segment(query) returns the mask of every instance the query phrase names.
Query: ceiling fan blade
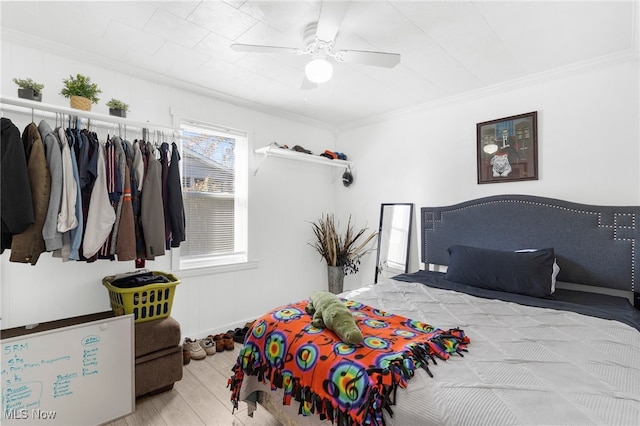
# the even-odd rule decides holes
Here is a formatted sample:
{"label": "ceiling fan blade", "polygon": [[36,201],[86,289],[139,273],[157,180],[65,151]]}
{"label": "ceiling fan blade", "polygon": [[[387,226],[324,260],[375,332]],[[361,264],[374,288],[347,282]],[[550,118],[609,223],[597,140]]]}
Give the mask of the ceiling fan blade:
{"label": "ceiling fan blade", "polygon": [[231,49],[238,52],[249,52],[266,53],[289,54],[294,54],[298,55],[304,52],[299,49],[295,48],[272,46],[257,45],[245,44],[231,44]]}
{"label": "ceiling fan blade", "polygon": [[342,50],[335,53],[335,60],[339,62],[354,63],[375,66],[388,68],[392,68],[400,62],[401,54],[369,51],[346,50]]}
{"label": "ceiling fan blade", "polygon": [[318,84],[311,81],[305,75],[301,86],[301,90],[309,90],[316,89],[318,86]]}
{"label": "ceiling fan blade", "polygon": [[339,30],[343,20],[350,6],[351,1],[342,1],[326,0],[322,2],[319,19],[317,24],[316,37],[320,40],[327,42],[333,41],[335,38]]}

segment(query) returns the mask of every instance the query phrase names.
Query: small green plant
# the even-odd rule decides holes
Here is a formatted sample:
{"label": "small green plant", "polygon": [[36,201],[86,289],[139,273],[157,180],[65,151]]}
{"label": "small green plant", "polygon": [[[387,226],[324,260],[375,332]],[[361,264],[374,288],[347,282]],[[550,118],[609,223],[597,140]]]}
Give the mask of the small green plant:
{"label": "small green plant", "polygon": [[90,78],[80,74],[78,74],[74,77],[70,75],[70,79],[63,79],[64,87],[61,91],[60,94],[67,98],[71,98],[71,96],[79,96],[87,98],[94,104],[98,103],[99,99],[97,95],[103,92],[98,88],[97,84],[91,82]]}
{"label": "small green plant", "polygon": [[44,87],[44,85],[39,83],[34,82],[31,78],[23,79],[14,78],[12,81],[22,89],[32,89],[36,95],[37,94],[41,92],[41,91]]}
{"label": "small green plant", "polygon": [[112,109],[120,110],[124,111],[128,111],[129,105],[121,101],[114,98],[113,98],[107,102],[106,105],[107,106]]}

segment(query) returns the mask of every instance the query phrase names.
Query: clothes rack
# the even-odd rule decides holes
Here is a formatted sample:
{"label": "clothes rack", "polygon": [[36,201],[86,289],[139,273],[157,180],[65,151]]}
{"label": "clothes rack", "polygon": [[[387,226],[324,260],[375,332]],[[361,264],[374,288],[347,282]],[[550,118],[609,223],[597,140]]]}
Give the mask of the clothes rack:
{"label": "clothes rack", "polygon": [[[168,179],[162,179],[163,166],[173,166],[179,172],[179,157],[164,164],[152,160],[150,155],[158,156],[160,151],[155,148],[159,137],[180,134],[179,130],[166,126],[47,104],[29,100],[0,96],[0,111],[3,117],[3,143],[7,132],[7,141],[15,146],[25,144],[24,134],[29,137],[30,146],[37,146],[39,154],[30,157],[19,148],[12,150],[23,154],[13,163],[20,172],[12,174],[12,187],[20,177],[19,193],[25,202],[17,203],[12,215],[18,217],[25,211],[29,216],[11,236],[24,236],[17,242],[14,257],[14,243],[18,240],[5,238],[7,232],[3,229],[3,249],[11,249],[11,262],[35,264],[42,253],[49,252],[65,261],[84,260],[91,262],[101,259],[135,260],[139,263],[165,254],[167,247],[177,247],[184,240],[186,221],[167,224],[167,214],[179,214],[179,209],[183,208],[181,194],[168,191]],[[34,232],[26,233],[35,222],[34,198],[31,191],[33,179],[49,183],[47,197],[35,197],[40,221]],[[140,146],[115,136],[124,126],[135,129],[153,140],[138,141]],[[32,118],[22,134],[14,122],[5,123],[4,119],[14,119],[22,121]],[[179,173],[172,173],[174,188],[181,188]],[[100,138],[97,134],[98,128],[109,133]],[[163,207],[172,203],[175,213]],[[45,224],[50,232],[44,235]],[[144,234],[144,241],[135,238]],[[3,145],[3,174],[5,157]]]}

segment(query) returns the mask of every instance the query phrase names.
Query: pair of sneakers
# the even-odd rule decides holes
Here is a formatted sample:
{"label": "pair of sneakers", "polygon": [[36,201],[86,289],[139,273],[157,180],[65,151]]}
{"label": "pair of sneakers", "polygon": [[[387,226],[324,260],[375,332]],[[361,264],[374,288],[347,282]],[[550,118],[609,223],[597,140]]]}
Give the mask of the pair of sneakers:
{"label": "pair of sneakers", "polygon": [[198,342],[202,349],[205,351],[206,355],[213,355],[217,352],[217,348],[215,342],[209,337],[207,337],[202,339],[198,340]]}
{"label": "pair of sneakers", "polygon": [[216,345],[212,340],[208,338],[196,340],[186,337],[183,346],[183,360],[185,365],[188,364],[191,359],[200,360],[206,358],[207,355],[212,355],[216,353]]}

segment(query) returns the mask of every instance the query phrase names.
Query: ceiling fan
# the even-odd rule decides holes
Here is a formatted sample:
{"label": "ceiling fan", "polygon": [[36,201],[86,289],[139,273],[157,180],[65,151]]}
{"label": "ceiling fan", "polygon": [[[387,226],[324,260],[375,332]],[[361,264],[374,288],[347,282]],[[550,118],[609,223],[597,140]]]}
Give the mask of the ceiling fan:
{"label": "ceiling fan", "polygon": [[317,87],[317,84],[326,82],[332,77],[333,67],[327,59],[331,58],[337,62],[341,62],[359,64],[389,68],[396,66],[400,61],[401,55],[396,53],[353,50],[333,50],[335,38],[350,5],[350,1],[324,1],[321,6],[320,15],[318,21],[309,24],[305,29],[303,38],[305,47],[299,48],[245,44],[232,44],[231,47],[234,51],[243,52],[270,53],[277,53],[299,55],[310,55],[312,59],[305,67],[305,78],[302,85],[302,89],[311,89]]}

